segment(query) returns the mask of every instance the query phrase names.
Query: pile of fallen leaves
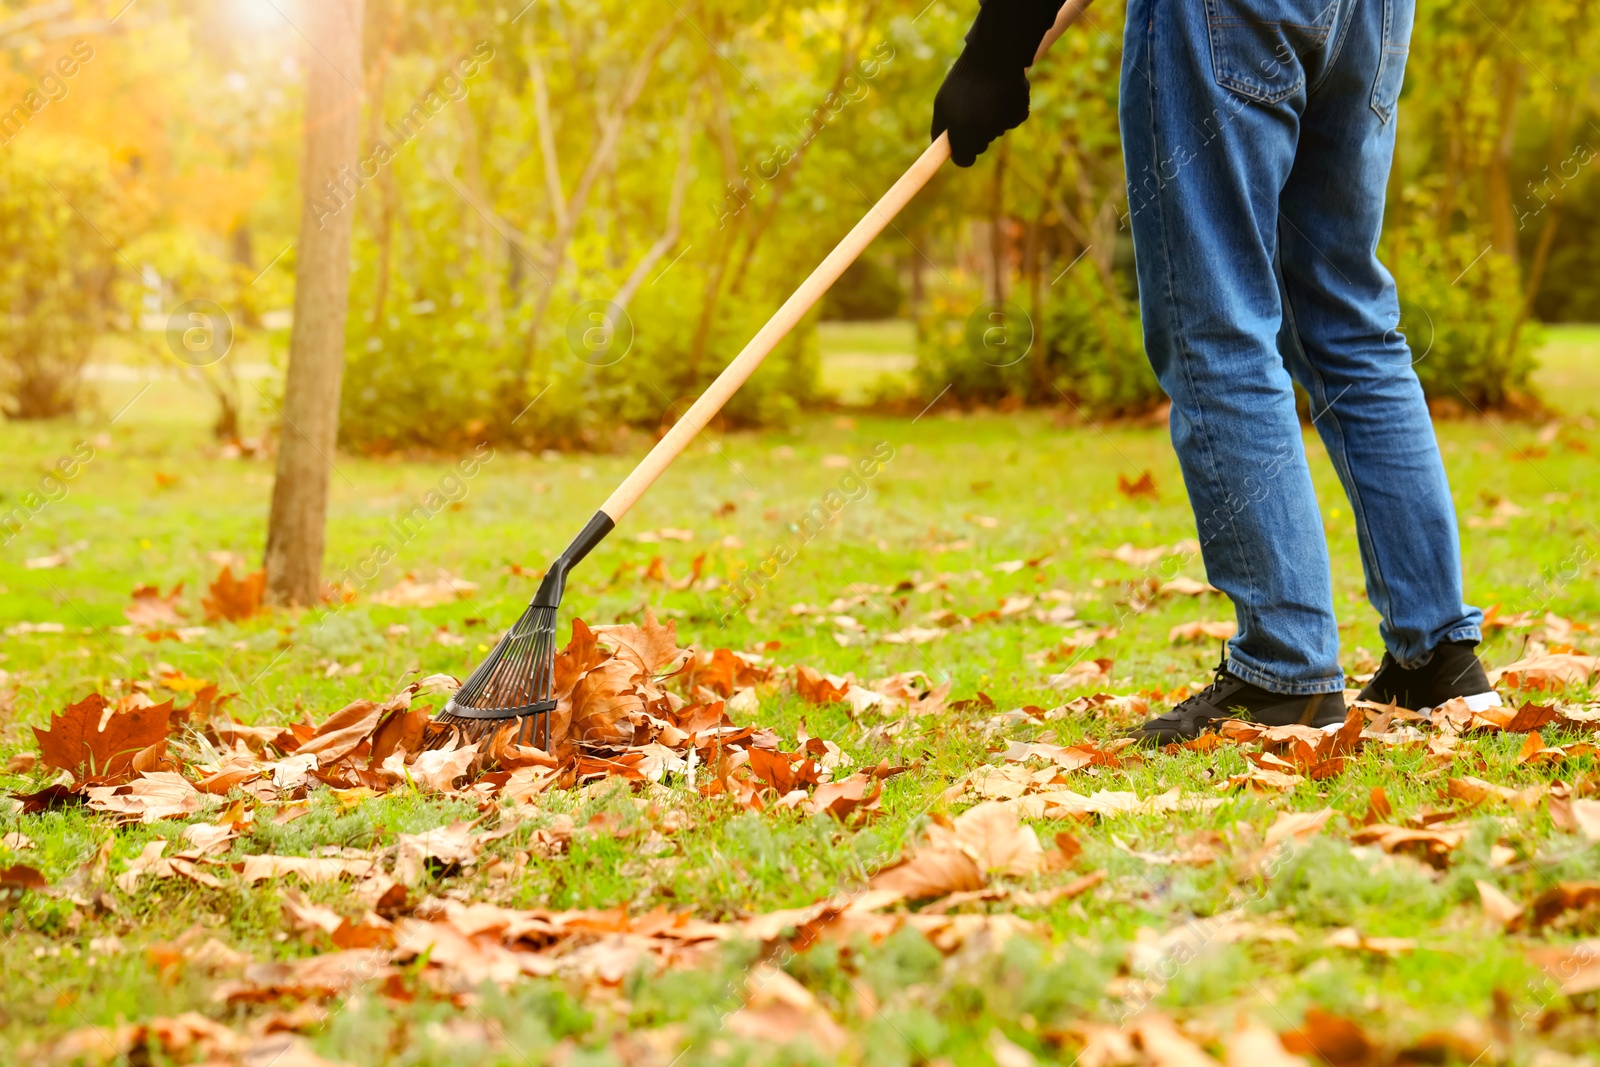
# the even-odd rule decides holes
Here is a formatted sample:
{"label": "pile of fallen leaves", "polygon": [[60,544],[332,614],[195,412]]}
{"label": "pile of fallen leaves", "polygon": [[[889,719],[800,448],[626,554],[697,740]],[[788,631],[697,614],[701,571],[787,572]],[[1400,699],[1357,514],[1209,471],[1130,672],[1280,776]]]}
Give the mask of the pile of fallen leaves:
{"label": "pile of fallen leaves", "polygon": [[884,779],[904,769],[885,765],[851,773],[849,757],[834,742],[806,735],[803,725],[791,751],[771,729],[733,723],[728,706],[747,715],[759,711],[761,693],[788,684],[808,702],[847,704],[853,713],[903,711],[913,717],[942,709],[949,686],[933,687],[922,674],[895,675],[870,687],[803,667],[786,671],[755,653],[679,647],[673,623],[662,625],[648,612],[643,623],[590,627],[575,619],[571,642],[554,657],[558,706],[552,714],[550,751],[519,744],[520,723],[512,721],[487,738],[469,742],[455,726],[435,720],[419,699],[450,694],[460,683],[448,675],[424,676],[384,702],[357,700],[323,720],[253,726],[225,713],[229,695],[175,676],[161,683],[170,688],[198,688],[192,704],[157,703],[141,688],[110,701],[97,692],[53,715],[47,728],[35,728],[41,764],[63,773],[40,791],[15,795],[27,812],[77,802],[130,822],[189,816],[236,790],[262,803],[301,803],[312,788],[331,788],[343,798],[360,798],[402,788],[462,797],[486,807],[505,800],[524,802],[553,788],[568,789],[605,779],[659,783],[670,773],[704,796],[729,795],[747,808],[784,807],[846,819],[875,809]]}

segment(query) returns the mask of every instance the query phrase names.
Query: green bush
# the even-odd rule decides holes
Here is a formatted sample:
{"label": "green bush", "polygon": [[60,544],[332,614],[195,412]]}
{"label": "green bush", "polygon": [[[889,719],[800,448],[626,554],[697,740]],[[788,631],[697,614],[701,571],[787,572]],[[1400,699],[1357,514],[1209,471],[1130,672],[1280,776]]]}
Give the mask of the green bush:
{"label": "green bush", "polygon": [[48,418],[75,412],[84,401],[82,374],[98,334],[109,326],[115,305],[116,249],[121,237],[116,186],[106,162],[81,152],[55,148],[47,138],[20,138],[0,154],[0,248],[7,250],[0,262],[0,387],[5,415],[15,419]]}
{"label": "green bush", "polygon": [[863,257],[851,264],[836,283],[825,295],[821,304],[821,319],[839,321],[874,321],[895,318],[900,314],[906,294],[894,265],[872,257]]}
{"label": "green bush", "polygon": [[[923,395],[933,395],[947,386],[961,403],[1069,404],[1086,416],[1130,416],[1145,413],[1162,403],[1165,398],[1145,357],[1139,321],[1131,303],[1115,293],[1092,270],[1082,270],[1051,294],[1039,315],[1015,307],[1000,320],[993,306],[975,299],[935,298],[919,324],[916,378]],[[1015,347],[1029,343],[1028,331],[1033,333],[1026,355],[1019,358]]]}
{"label": "green bush", "polygon": [[1477,236],[1460,234],[1444,239],[1410,236],[1393,258],[1392,268],[1397,280],[1402,314],[1401,327],[1412,349],[1414,365],[1427,397],[1482,410],[1527,402],[1529,376],[1535,365],[1534,352],[1542,333],[1538,323],[1529,321],[1512,337],[1522,295],[1519,269],[1509,258],[1496,252],[1483,253]]}
{"label": "green bush", "polygon": [[[503,331],[496,337],[470,246],[448,256],[443,238],[431,254],[413,257],[393,280],[381,322],[366,321],[360,310],[363,293],[371,292],[375,257],[370,242],[358,243],[341,412],[341,442],[368,452],[412,447],[451,448],[482,440],[539,448],[606,449],[617,441],[619,430],[657,431],[688,406],[774,311],[781,299],[760,292],[721,296],[698,363],[692,358],[707,279],[685,262],[676,268],[673,285],[644,287],[626,310],[632,343],[613,363],[611,354],[585,361],[569,338],[569,323],[586,298],[606,299],[612,293],[568,294],[551,302],[524,383],[518,382],[530,316],[529,306],[506,312]],[[813,322],[806,322],[781,344],[723,412],[722,424],[731,427],[784,424],[815,396],[818,364]],[[438,227],[455,226],[441,209]],[[581,339],[583,321],[573,327]]]}

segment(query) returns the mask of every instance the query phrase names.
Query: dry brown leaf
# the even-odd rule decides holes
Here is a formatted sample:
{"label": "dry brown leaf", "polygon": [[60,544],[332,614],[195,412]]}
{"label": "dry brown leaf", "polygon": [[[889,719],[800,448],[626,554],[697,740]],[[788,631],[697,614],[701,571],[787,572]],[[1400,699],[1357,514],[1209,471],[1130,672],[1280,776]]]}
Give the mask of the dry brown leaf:
{"label": "dry brown leaf", "polygon": [[407,573],[393,586],[374,595],[372,599],[376,603],[390,606],[421,608],[451,603],[474,596],[478,588],[478,584],[455,576],[441,568],[436,573],[435,578],[429,581],[418,581],[413,574]]}
{"label": "dry brown leaf", "polygon": [[805,987],[771,963],[761,963],[751,970],[745,980],[745,1005],[725,1019],[730,1032],[757,1043],[764,1048],[776,1048],[788,1045],[803,1038],[809,1040],[818,1052],[836,1056],[848,1043],[847,1035]]}
{"label": "dry brown leaf", "polygon": [[[669,677],[684,669],[693,657],[693,649],[677,647],[676,622],[669,620],[665,626],[660,625],[653,613],[647,609],[642,624],[622,624],[596,627],[594,631],[601,643],[613,647],[618,658],[635,665],[641,673],[657,678]],[[723,695],[732,696],[731,689]]]}
{"label": "dry brown leaf", "polygon": [[1561,993],[1570,997],[1600,990],[1600,940],[1589,940],[1573,943],[1528,949],[1527,956],[1558,982]]}
{"label": "dry brown leaf", "polygon": [[795,690],[802,698],[812,703],[823,704],[840,702],[844,701],[852,683],[849,679],[822,673],[803,665],[795,668]]}
{"label": "dry brown leaf", "polygon": [[1497,685],[1502,682],[1511,689],[1555,690],[1587,683],[1600,667],[1600,658],[1571,652],[1554,652],[1530,656],[1489,672],[1489,680]]}
{"label": "dry brown leaf", "polygon": [[1450,798],[1460,800],[1473,805],[1481,804],[1490,801],[1508,802],[1518,795],[1518,791],[1491,783],[1475,777],[1467,776],[1447,779],[1447,794]]}
{"label": "dry brown leaf", "polygon": [[1151,1013],[1141,1016],[1133,1025],[1135,1037],[1152,1067],[1217,1067],[1217,1062],[1192,1041],[1182,1034],[1167,1016]]}
{"label": "dry brown leaf", "polygon": [[345,918],[332,908],[312,902],[299,889],[290,889],[284,892],[282,899],[283,912],[291,928],[299,932],[322,932],[330,935],[342,925]]}
{"label": "dry brown leaf", "polygon": [[135,778],[121,786],[87,787],[89,810],[107,812],[139,819],[143,823],[195,813],[203,806],[203,797],[191,783],[175,772],[154,772]]}
{"label": "dry brown leaf", "polygon": [[230,566],[224,566],[221,572],[209,587],[207,595],[201,599],[207,621],[239,621],[250,618],[263,610],[263,597],[265,589],[266,573],[264,569],[249,574],[242,579],[235,579]]}
{"label": "dry brown leaf", "polygon": [[51,715],[48,729],[32,727],[45,764],[70,772],[79,781],[111,782],[130,775],[135,754],[164,741],[168,733],[171,702],[114,710],[100,694],[96,693]]}
{"label": "dry brown leaf", "polygon": [[1131,499],[1145,498],[1153,501],[1159,499],[1159,493],[1152,472],[1145,468],[1137,479],[1129,480],[1125,474],[1119,472],[1117,478],[1117,486],[1119,493]]}
{"label": "dry brown leaf", "polygon": [[302,742],[295,751],[296,755],[316,755],[320,766],[328,766],[349,754],[370,737],[384,709],[369,700],[357,700],[336,712],[317,728],[309,739]]}
{"label": "dry brown leaf", "polygon": [[399,834],[397,838],[394,872],[395,879],[406,885],[416,885],[431,862],[444,869],[469,865],[475,861],[484,843],[482,839],[469,833],[474,824],[457,820],[448,826],[413,834]]}
{"label": "dry brown leaf", "polygon": [[889,892],[907,900],[915,900],[980,889],[984,886],[986,879],[975,861],[958,847],[922,848],[896,864],[881,871],[871,879],[872,889]]}
{"label": "dry brown leaf", "polygon": [[1600,800],[1572,797],[1566,801],[1571,826],[1587,840],[1591,842],[1600,841]]}
{"label": "dry brown leaf", "polygon": [[1352,843],[1361,844],[1376,844],[1386,852],[1394,853],[1399,852],[1412,854],[1441,869],[1447,865],[1449,855],[1466,838],[1466,830],[1450,828],[1418,829],[1378,823],[1357,829],[1351,836]]}
{"label": "dry brown leaf", "polygon": [[935,821],[928,829],[926,842],[872,878],[871,888],[896,893],[911,900],[981,889],[991,875],[1026,875],[1042,870],[1046,857],[1034,831],[1020,822],[1016,809],[1006,803],[990,801],[979,804],[950,822]]}
{"label": "dry brown leaf", "polygon": [[382,769],[387,773],[392,773],[399,777],[408,777],[417,785],[425,790],[448,793],[454,791],[456,781],[466,776],[471,766],[478,758],[479,742],[463,747],[449,747],[422,752],[408,767],[404,765],[405,750],[397,749]]}
{"label": "dry brown leaf", "polygon": [[1159,591],[1162,595],[1171,596],[1177,595],[1186,596],[1197,596],[1209,594],[1220,593],[1219,589],[1207,583],[1180,575],[1162,584]]}
{"label": "dry brown leaf", "polygon": [[1169,641],[1173,643],[1232,639],[1237,633],[1237,622],[1230,620],[1214,621],[1196,620],[1191,622],[1175,625],[1169,631]]}
{"label": "dry brown leaf", "polygon": [[1304,843],[1320,832],[1334,813],[1331,807],[1312,812],[1281,812],[1267,832],[1263,841],[1263,849],[1270,849],[1282,842],[1292,839],[1298,843]]}
{"label": "dry brown leaf", "polygon": [[1046,685],[1053,689],[1063,690],[1104,683],[1109,681],[1111,670],[1115,661],[1110,658],[1101,658],[1081,660],[1062,672],[1050,675],[1046,679]]}
{"label": "dry brown leaf", "polygon": [[1518,925],[1525,925],[1536,929],[1548,924],[1564,913],[1573,910],[1586,911],[1600,904],[1600,881],[1572,881],[1558,883],[1545,890],[1524,909]]}
{"label": "dry brown leaf", "polygon": [[273,878],[295,876],[309,883],[317,883],[337,880],[344,877],[362,878],[381,872],[377,860],[334,857],[307,857],[258,854],[245,857],[240,866],[240,880],[247,885]]}
{"label": "dry brown leaf", "polygon": [[369,767],[377,768],[399,748],[409,753],[419,752],[423,747],[423,739],[430,717],[427,709],[391,706],[381,717],[372,734]]}
{"label": "dry brown leaf", "polygon": [[1315,1005],[1306,1010],[1301,1028],[1282,1035],[1282,1047],[1296,1055],[1316,1056],[1331,1067],[1365,1067],[1375,1061],[1380,1050],[1361,1026],[1352,1020],[1327,1012]]}
{"label": "dry brown leaf", "polygon": [[148,629],[161,629],[179,626],[183,621],[178,610],[178,604],[184,583],[178,582],[166,596],[162,596],[158,585],[142,585],[133,590],[130,603],[122,609],[124,616],[132,626]]}
{"label": "dry brown leaf", "polygon": [[23,890],[42,890],[48,887],[48,882],[40,871],[30,866],[22,864],[15,864],[0,869],[0,896],[11,892]]}
{"label": "dry brown leaf", "polygon": [[1329,947],[1350,949],[1388,956],[1404,955],[1414,951],[1416,944],[1415,939],[1392,937],[1376,937],[1362,933],[1353,927],[1343,927],[1329,933],[1323,943]]}
{"label": "dry brown leaf", "polygon": [[1233,1030],[1224,1040],[1225,1053],[1224,1060],[1225,1067],[1310,1067],[1307,1060],[1286,1050],[1278,1035],[1271,1029],[1253,1020],[1241,1017]]}
{"label": "dry brown leaf", "polygon": [[1493,885],[1482,880],[1476,880],[1475,884],[1480,896],[1481,904],[1486,915],[1500,926],[1509,927],[1519,919],[1523,909]]}
{"label": "dry brown leaf", "polygon": [[175,856],[170,858],[162,856],[167,843],[164,839],[147,842],[140,855],[133,860],[125,872],[116,878],[117,886],[130,895],[136,892],[139,880],[146,875],[156,878],[183,878],[211,888],[220,888],[223,884],[219,879],[201,870],[191,860]]}
{"label": "dry brown leaf", "polygon": [[627,660],[612,658],[603,661],[585,672],[575,683],[570,694],[570,735],[573,740],[586,746],[625,745],[632,741],[634,732],[630,714],[644,709],[645,699],[637,684],[641,680],[638,667]]}

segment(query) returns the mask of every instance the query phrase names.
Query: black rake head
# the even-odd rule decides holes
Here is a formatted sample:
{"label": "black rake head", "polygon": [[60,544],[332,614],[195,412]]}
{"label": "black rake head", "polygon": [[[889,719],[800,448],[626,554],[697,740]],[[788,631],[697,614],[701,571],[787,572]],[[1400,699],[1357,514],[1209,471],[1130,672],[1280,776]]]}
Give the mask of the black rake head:
{"label": "black rake head", "polygon": [[457,735],[468,744],[490,738],[513,719],[522,720],[517,737],[519,744],[533,744],[536,720],[542,720],[543,734],[541,749],[551,752],[551,716],[557,705],[554,680],[557,609],[564,591],[567,571],[591,551],[615,525],[603,510],[596,513],[565,551],[551,563],[530,605],[446,705],[436,721],[451,728],[436,735],[438,745]]}
{"label": "black rake head", "polygon": [[550,717],[557,705],[554,690],[554,662],[556,647],[556,608],[530,605],[445,706],[437,721],[456,727],[468,743],[488,738],[514,718],[523,721],[518,734],[518,744],[534,744],[536,720],[542,720],[543,736],[538,746],[548,752],[550,744]]}

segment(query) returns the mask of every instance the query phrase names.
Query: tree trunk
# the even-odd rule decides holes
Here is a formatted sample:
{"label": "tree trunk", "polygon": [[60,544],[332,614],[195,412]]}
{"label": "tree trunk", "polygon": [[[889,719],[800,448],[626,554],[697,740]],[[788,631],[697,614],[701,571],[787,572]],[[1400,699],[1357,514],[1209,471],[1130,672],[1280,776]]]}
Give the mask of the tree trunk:
{"label": "tree trunk", "polygon": [[1008,142],[1002,141],[996,154],[993,182],[989,232],[990,245],[989,252],[992,275],[991,299],[998,304],[1006,299],[1007,275],[1005,232],[1004,184]]}
{"label": "tree trunk", "polygon": [[1522,68],[1520,63],[1508,60],[1503,62],[1498,73],[1498,128],[1485,171],[1485,196],[1489,218],[1492,243],[1495,251],[1507,257],[1514,263],[1518,260],[1517,229],[1510,184],[1510,170],[1517,127],[1517,105],[1521,90]]}
{"label": "tree trunk", "polygon": [[[341,169],[357,162],[361,93],[363,0],[320,0],[306,7],[309,69],[306,92],[305,151],[302,167],[302,214],[298,244],[294,311],[278,453],[265,554],[268,600],[279,605],[311,605],[319,599],[331,457],[335,449],[348,301],[353,188],[339,189]],[[338,191],[343,210],[329,211],[328,197]]]}

